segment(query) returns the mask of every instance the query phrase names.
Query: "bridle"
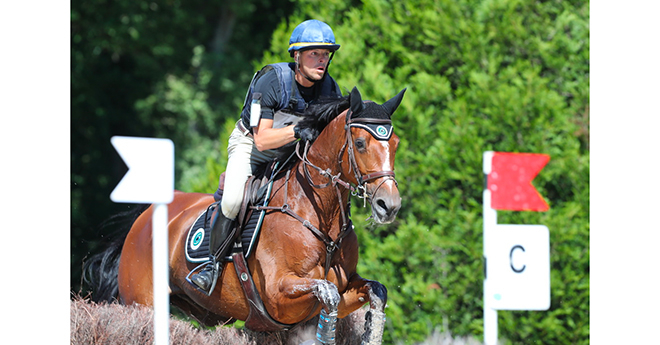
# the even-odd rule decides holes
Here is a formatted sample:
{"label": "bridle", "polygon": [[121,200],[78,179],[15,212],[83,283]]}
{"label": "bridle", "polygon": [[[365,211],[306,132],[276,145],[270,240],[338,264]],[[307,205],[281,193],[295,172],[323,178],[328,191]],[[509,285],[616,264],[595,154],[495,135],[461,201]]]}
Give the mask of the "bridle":
{"label": "bridle", "polygon": [[[329,270],[332,255],[339,246],[343,238],[347,233],[349,222],[346,209],[350,210],[350,200],[346,206],[342,202],[340,186],[350,191],[353,195],[363,199],[366,207],[366,199],[372,199],[379,189],[388,179],[384,179],[374,190],[371,194],[367,192],[366,187],[367,183],[378,178],[385,177],[393,180],[398,187],[394,171],[388,170],[375,172],[364,175],[360,172],[355,156],[353,144],[353,138],[351,130],[354,127],[360,127],[364,124],[376,124],[391,125],[391,119],[357,118],[352,118],[352,110],[348,109],[345,126],[346,134],[346,140],[338,155],[338,162],[341,166],[343,153],[348,150],[350,168],[353,172],[357,185],[353,186],[348,182],[341,179],[341,173],[334,174],[328,169],[322,169],[310,162],[307,155],[310,145],[308,141],[301,156],[297,147],[296,151],[302,163],[306,178],[309,184],[315,188],[323,189],[330,186],[334,186],[336,191],[343,221],[338,237],[333,241],[326,235],[319,235],[317,229],[307,226],[319,238],[326,243],[327,249],[327,254],[325,272],[326,277]],[[329,179],[328,183],[320,184],[315,184],[307,167],[313,167],[320,175]]]}
{"label": "bridle", "polygon": [[[313,187],[321,189],[329,186],[338,184],[351,191],[352,195],[364,199],[365,205],[367,199],[372,199],[379,189],[388,179],[384,179],[374,190],[371,194],[366,191],[366,184],[371,181],[383,177],[388,177],[393,180],[398,187],[398,184],[396,180],[394,171],[388,170],[375,172],[363,175],[359,169],[355,155],[351,129],[355,127],[362,127],[361,124],[373,124],[392,125],[391,119],[359,118],[352,118],[352,110],[349,109],[346,116],[346,122],[345,126],[346,134],[346,140],[339,153],[337,159],[339,164],[343,163],[342,157],[345,151],[348,151],[348,155],[350,167],[358,184],[354,186],[347,182],[340,179],[341,173],[333,175],[330,169],[322,169],[312,163],[307,159],[307,155],[309,148],[309,142],[306,143],[302,156],[298,155],[303,165],[303,169],[308,181]],[[320,175],[330,179],[326,184],[315,184],[312,179],[308,167],[314,168]]]}

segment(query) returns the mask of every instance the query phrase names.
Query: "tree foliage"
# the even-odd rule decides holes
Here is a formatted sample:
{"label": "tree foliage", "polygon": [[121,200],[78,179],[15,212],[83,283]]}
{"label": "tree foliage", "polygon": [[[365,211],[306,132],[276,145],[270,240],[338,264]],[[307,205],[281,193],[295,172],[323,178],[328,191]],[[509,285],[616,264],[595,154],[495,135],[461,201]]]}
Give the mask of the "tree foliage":
{"label": "tree foliage", "polygon": [[211,191],[205,166],[207,161],[221,161],[225,150],[219,136],[224,131],[226,119],[235,117],[252,74],[251,59],[257,59],[269,41],[272,28],[291,11],[291,3],[286,0],[208,1],[190,0],[142,1],[74,0],[71,4],[71,208],[72,287],[79,290],[81,261],[102,246],[111,228],[99,228],[105,218],[126,209],[126,205],[113,204],[109,199],[110,193],[126,172],[126,167],[109,142],[112,135],[171,138],[175,144],[176,188],[190,191],[192,185],[205,185],[204,191]]}
{"label": "tree foliage", "polygon": [[[243,36],[237,32],[230,37],[239,49],[212,54],[214,32],[205,26],[216,21],[224,6],[217,3],[209,15],[200,2],[167,2],[180,7],[150,25],[149,15],[139,21],[132,16],[153,10],[148,3],[123,3],[121,10],[97,0],[95,5],[114,8],[86,25],[97,31],[75,31],[85,19],[83,4],[72,5],[72,116],[82,133],[72,131],[72,142],[83,144],[87,138],[133,128],[131,133],[172,135],[180,152],[177,187],[187,191],[212,192],[225,163],[226,140],[240,110],[242,99],[252,73],[266,63],[291,60],[286,50],[290,33],[301,20],[316,18],[331,24],[340,47],[329,70],[345,92],[357,85],[364,97],[382,103],[405,87],[409,89],[392,120],[401,141],[395,164],[403,205],[395,224],[375,228],[366,220],[369,212],[354,201],[353,218],[360,241],[360,275],[380,281],[389,288],[385,341],[392,344],[421,342],[436,329],[462,336],[483,334],[482,155],[484,151],[547,153],[552,158],[533,183],[551,206],[549,212],[498,212],[499,223],[546,225],[550,230],[551,262],[551,308],[547,311],[499,311],[499,332],[502,343],[589,344],[589,5],[587,1],[457,0],[362,0],[297,1],[292,12],[271,20],[271,30],[256,30],[256,15],[263,4],[250,1],[252,17],[244,14]],[[105,94],[93,84],[97,69],[104,83],[118,86],[117,93]],[[264,44],[255,48],[238,42],[258,31]],[[127,18],[140,34],[137,38],[121,14],[130,7],[134,13]],[[94,191],[73,186],[73,207],[77,198]],[[212,63],[215,59],[238,68],[232,73]],[[180,37],[175,39],[147,39],[148,33]],[[102,128],[90,126],[96,116],[108,121]],[[86,157],[73,150],[72,167]],[[87,176],[72,168],[74,183]],[[111,106],[118,97],[122,107]],[[76,42],[77,34],[89,37]]]}

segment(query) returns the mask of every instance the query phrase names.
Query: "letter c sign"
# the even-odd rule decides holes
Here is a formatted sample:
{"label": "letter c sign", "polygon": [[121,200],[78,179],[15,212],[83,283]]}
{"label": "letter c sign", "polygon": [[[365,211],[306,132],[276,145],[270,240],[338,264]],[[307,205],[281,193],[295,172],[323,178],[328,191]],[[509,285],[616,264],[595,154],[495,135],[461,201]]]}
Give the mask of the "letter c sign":
{"label": "letter c sign", "polygon": [[509,257],[510,259],[510,266],[513,271],[517,273],[521,273],[525,270],[526,266],[523,263],[522,268],[517,268],[514,266],[513,259],[513,255],[515,250],[518,249],[523,250],[521,251],[525,252],[525,248],[520,245],[516,245],[511,249]]}

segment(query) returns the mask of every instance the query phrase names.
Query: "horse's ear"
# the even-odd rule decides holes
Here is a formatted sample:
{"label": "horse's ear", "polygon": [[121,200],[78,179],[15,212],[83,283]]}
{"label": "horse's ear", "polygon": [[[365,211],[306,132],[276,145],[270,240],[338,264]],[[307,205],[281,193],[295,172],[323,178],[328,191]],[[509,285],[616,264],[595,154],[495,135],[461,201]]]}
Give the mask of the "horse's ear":
{"label": "horse's ear", "polygon": [[357,87],[354,87],[351,92],[349,97],[350,101],[350,107],[351,111],[355,114],[358,113],[364,108],[364,104],[362,100],[361,95]]}
{"label": "horse's ear", "polygon": [[401,103],[403,96],[407,88],[405,88],[399,92],[396,96],[386,102],[382,104],[383,107],[389,114],[391,116]]}

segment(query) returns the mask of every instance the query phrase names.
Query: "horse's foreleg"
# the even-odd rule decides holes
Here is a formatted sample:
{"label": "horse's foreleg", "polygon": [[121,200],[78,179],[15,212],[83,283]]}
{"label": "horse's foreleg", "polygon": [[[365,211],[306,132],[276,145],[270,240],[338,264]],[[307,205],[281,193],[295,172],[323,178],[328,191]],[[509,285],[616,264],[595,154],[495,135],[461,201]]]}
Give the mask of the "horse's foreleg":
{"label": "horse's foreleg", "polygon": [[380,345],[382,342],[382,338],[386,319],[384,311],[387,301],[387,290],[384,285],[376,281],[366,280],[356,275],[356,278],[350,282],[346,293],[344,293],[342,303],[340,307],[342,310],[342,317],[364,305],[368,300],[370,304],[370,309],[365,316],[365,331],[362,337],[362,345]]}
{"label": "horse's foreleg", "polygon": [[288,285],[289,288],[284,291],[286,298],[296,298],[309,293],[316,297],[323,307],[321,310],[317,327],[316,340],[322,344],[335,344],[335,331],[338,313],[338,308],[341,298],[336,285],[326,280],[308,279],[304,279],[304,283],[299,281],[294,284]]}
{"label": "horse's foreleg", "polygon": [[370,309],[365,316],[365,332],[362,337],[362,345],[380,345],[382,342],[382,338],[386,319],[384,311],[387,300],[387,290],[384,285],[376,281],[371,281],[366,285],[369,286]]}
{"label": "horse's foreleg", "polygon": [[315,286],[314,293],[322,304],[326,305],[327,311],[323,307],[320,312],[316,335],[318,341],[323,344],[335,344],[335,335],[338,312],[338,306],[341,298],[335,285],[325,280],[324,280]]}

